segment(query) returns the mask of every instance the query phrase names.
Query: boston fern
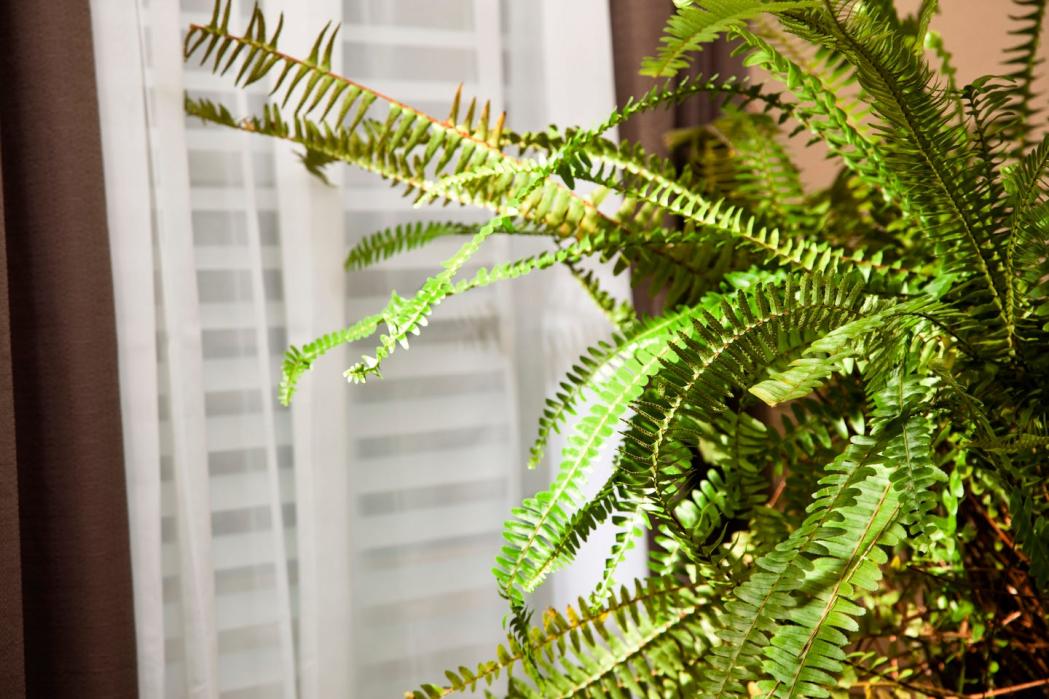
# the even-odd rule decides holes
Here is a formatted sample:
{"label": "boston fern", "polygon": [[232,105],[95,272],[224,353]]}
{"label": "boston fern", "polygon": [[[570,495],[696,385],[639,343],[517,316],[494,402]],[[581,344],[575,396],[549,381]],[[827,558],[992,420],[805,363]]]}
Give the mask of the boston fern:
{"label": "boston fern", "polygon": [[[325,27],[305,59],[278,50],[283,18],[273,26],[257,8],[243,32],[230,28],[230,4],[217,1],[210,23],[189,28],[185,54],[242,87],[265,80],[271,99],[259,115],[235,116],[218,103],[187,97],[187,112],[209,122],[290,142],[314,174],[343,161],[398,184],[418,204],[453,202],[490,211],[487,224],[423,223],[376,232],[351,251],[345,265],[355,270],[440,238],[458,236],[463,244],[412,296],[396,295],[374,315],[287,352],[279,398],[288,404],[304,371],[332,348],[374,337],[374,351],[345,371],[352,382],[378,377],[386,359],[423,330],[434,307],[447,297],[555,265],[566,265],[615,324],[613,336],[584,353],[543,410],[531,466],[577,410],[553,482],[513,511],[493,573],[510,607],[508,639],[490,661],[452,671],[408,696],[439,697],[494,688],[502,676],[511,697],[697,697],[950,696],[1049,692],[1049,457],[1049,148],[1033,87],[1045,0],[1015,0],[1013,40],[1000,74],[958,85],[948,49],[934,29],[938,3],[925,0],[913,16],[900,16],[890,0],[681,0],[644,72],[667,80],[592,127],[515,133],[485,105],[455,97],[448,118],[431,117],[331,70],[337,27]],[[597,525],[610,522],[618,531],[601,583],[589,598],[533,624],[527,595],[571,559]],[[713,95],[723,107],[717,123],[676,135],[676,158],[667,160],[603,135],[638,112],[665,107],[700,94]],[[581,264],[587,257],[609,262],[665,297],[663,313],[643,318],[605,292]],[[772,77],[769,86],[721,76],[681,77],[697,52],[714,39],[728,40],[746,65]],[[807,189],[782,139],[799,132],[822,144],[841,169],[829,188]],[[550,240],[548,252],[464,274],[463,267],[491,236],[536,235]],[[621,587],[613,582],[616,564],[651,531],[650,577]],[[588,498],[582,489],[602,444],[619,443],[612,476]]]}

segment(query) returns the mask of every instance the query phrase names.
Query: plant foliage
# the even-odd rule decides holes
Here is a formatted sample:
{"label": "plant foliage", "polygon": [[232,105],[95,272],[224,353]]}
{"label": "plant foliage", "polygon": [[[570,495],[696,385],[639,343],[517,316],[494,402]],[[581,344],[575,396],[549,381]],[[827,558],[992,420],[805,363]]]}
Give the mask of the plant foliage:
{"label": "plant foliage", "polygon": [[[914,16],[901,16],[890,0],[681,0],[644,72],[668,79],[596,125],[517,134],[487,106],[454,94],[447,118],[432,117],[331,70],[337,27],[324,27],[306,58],[290,57],[278,48],[283,18],[271,30],[258,8],[243,31],[230,27],[230,2],[217,0],[211,20],[187,32],[185,54],[242,87],[266,80],[271,98],[259,114],[235,116],[219,103],[186,97],[186,112],[209,122],[291,142],[312,173],[342,161],[387,179],[419,204],[452,203],[490,211],[487,224],[421,223],[378,232],[350,251],[345,266],[353,271],[443,237],[458,236],[463,245],[410,297],[396,295],[372,316],[287,352],[279,398],[287,405],[303,372],[331,348],[372,338],[376,349],[345,372],[355,382],[379,375],[385,358],[423,330],[434,307],[447,297],[551,266],[566,265],[616,327],[611,337],[583,354],[545,406],[529,465],[542,461],[552,432],[568,430],[554,480],[512,512],[493,571],[500,593],[510,602],[510,635],[491,661],[447,672],[446,682],[424,685],[408,696],[439,697],[499,687],[518,697],[822,697],[862,690],[869,696],[946,696],[1049,688],[1049,596],[1049,147],[1034,89],[1045,0],[1014,0],[1014,40],[999,73],[959,86],[950,53],[936,29],[937,2],[926,0]],[[619,528],[602,581],[590,598],[532,624],[527,600],[549,575],[567,563],[603,521]],[[700,93],[718,96],[722,117],[676,137],[679,157],[667,160],[602,135],[639,112],[674,104]],[[600,259],[665,293],[665,311],[643,318],[605,292],[581,262]],[[714,75],[679,79],[696,54],[714,40],[729,41],[747,65],[765,69],[779,88]],[[800,131],[824,145],[841,170],[826,189],[806,187],[783,139]],[[466,264],[493,235],[530,235],[549,240],[547,252],[463,274]],[[646,529],[654,533],[650,577],[618,589],[615,567]],[[583,487],[601,446],[618,444],[612,477],[589,498]]]}

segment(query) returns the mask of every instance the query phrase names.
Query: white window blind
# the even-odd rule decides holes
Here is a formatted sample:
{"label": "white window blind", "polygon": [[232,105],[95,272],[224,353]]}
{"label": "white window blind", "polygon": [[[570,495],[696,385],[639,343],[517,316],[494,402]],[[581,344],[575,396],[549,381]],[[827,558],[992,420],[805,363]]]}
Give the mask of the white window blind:
{"label": "white window blind", "polygon": [[[442,304],[423,335],[389,362],[384,380],[346,387],[339,373],[371,343],[326,356],[305,379],[291,411],[275,404],[281,352],[380,309],[393,289],[409,295],[459,243],[446,240],[365,271],[345,275],[339,262],[350,245],[382,227],[425,219],[484,221],[485,213],[451,208],[417,209],[377,177],[343,167],[330,169],[332,188],[309,177],[287,145],[205,125],[182,114],[182,90],[225,103],[236,115],[257,111],[264,101],[265,84],[244,92],[180,59],[182,29],[210,17],[211,0],[94,0],[93,5],[117,295],[142,695],[148,697],[383,697],[442,677],[444,669],[488,658],[503,635],[499,622],[506,610],[489,571],[501,543],[501,524],[522,495],[548,480],[548,474],[526,476],[520,469],[543,397],[570,360],[607,329],[568,276],[558,271],[515,285],[498,285]],[[312,36],[331,18],[344,24],[335,60],[342,72],[424,110],[443,116],[460,81],[466,94],[509,108],[511,127],[539,128],[549,120],[597,122],[612,105],[604,2],[587,0],[568,10],[553,0],[531,3],[484,0],[268,0],[265,10],[288,15],[282,43],[289,53],[307,53]],[[591,48],[600,59],[583,71],[592,91],[558,88],[560,64],[548,62],[569,44]],[[510,258],[521,245],[502,240],[487,245],[472,267]],[[242,27],[252,6],[234,2]],[[558,599],[580,590],[558,583]]]}

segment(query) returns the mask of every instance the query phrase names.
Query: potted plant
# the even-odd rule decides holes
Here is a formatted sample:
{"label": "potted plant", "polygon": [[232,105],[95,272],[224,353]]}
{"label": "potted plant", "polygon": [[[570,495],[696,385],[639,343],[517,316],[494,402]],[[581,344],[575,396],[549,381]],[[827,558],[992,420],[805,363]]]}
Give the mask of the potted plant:
{"label": "potted plant", "polygon": [[[510,609],[508,640],[489,662],[448,672],[446,681],[417,689],[415,697],[440,697],[484,687],[508,672],[511,696],[823,697],[862,689],[869,695],[984,696],[1049,691],[1048,601],[1049,291],[1049,137],[1042,135],[1032,90],[1045,2],[1015,0],[1017,46],[1006,54],[1008,73],[957,85],[947,49],[931,27],[938,3],[925,0],[914,15],[901,17],[890,0],[681,0],[645,72],[668,80],[595,125],[516,134],[498,117],[456,95],[448,118],[430,116],[331,71],[336,28],[326,27],[305,59],[278,50],[280,28],[256,9],[243,32],[230,29],[230,4],[217,0],[210,23],[189,28],[185,55],[242,86],[267,79],[273,98],[260,114],[240,116],[208,100],[186,98],[187,112],[204,120],[296,144],[312,173],[341,161],[392,180],[419,203],[452,202],[492,212],[485,225],[419,224],[377,232],[351,251],[346,265],[358,268],[445,236],[461,236],[464,244],[412,297],[395,296],[376,314],[286,353],[280,400],[291,401],[299,378],[320,355],[344,343],[375,337],[375,350],[345,371],[351,382],[379,376],[385,359],[420,331],[441,299],[554,265],[569,265],[617,326],[614,337],[585,353],[543,412],[532,461],[586,396],[593,406],[572,429],[554,482],[513,511],[493,572]],[[604,139],[605,131],[636,114],[700,94],[721,95],[726,113],[714,127],[690,133],[684,166]],[[532,624],[526,596],[569,560],[599,523],[610,520],[620,529],[603,578],[588,600]],[[639,318],[576,265],[587,256],[607,260],[667,293],[664,313]],[[764,69],[781,88],[714,76],[678,79],[694,53],[719,36],[730,40],[747,65]],[[841,171],[829,188],[806,190],[780,136],[800,131],[823,144]],[[548,252],[462,275],[463,266],[492,235],[548,236]],[[613,581],[616,564],[644,531],[655,532],[650,577],[618,589]],[[579,490],[600,445],[622,433],[612,477],[589,499]],[[602,203],[610,192],[622,198],[614,212]],[[574,191],[581,180],[598,185],[587,195]]]}

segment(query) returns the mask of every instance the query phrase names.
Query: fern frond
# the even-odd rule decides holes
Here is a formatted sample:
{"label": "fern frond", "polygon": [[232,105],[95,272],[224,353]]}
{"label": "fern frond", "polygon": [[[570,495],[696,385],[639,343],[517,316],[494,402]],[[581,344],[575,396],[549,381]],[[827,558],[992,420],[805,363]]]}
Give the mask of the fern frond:
{"label": "fern frond", "polygon": [[[501,215],[510,213],[509,200],[511,191],[524,185],[527,177],[522,173],[515,177],[484,180],[483,186],[468,188],[442,185],[441,171],[445,168],[464,168],[479,160],[481,164],[509,158],[493,148],[473,142],[446,125],[429,128],[433,133],[414,138],[409,134],[395,144],[383,135],[383,122],[364,120],[358,129],[351,129],[344,125],[335,127],[298,117],[288,122],[275,104],[267,106],[261,115],[237,119],[225,107],[204,99],[186,98],[185,109],[188,114],[214,124],[285,141],[303,147],[307,153],[330,162],[347,163],[404,186],[406,195],[414,195],[416,201],[438,200],[487,209]],[[534,225],[546,227],[550,234],[564,237],[577,226],[592,229],[612,225],[595,210],[571,192],[553,182],[547,182],[541,190],[525,200],[515,213]],[[508,163],[507,170],[517,169],[516,163]],[[439,168],[436,174],[429,170],[434,167]],[[417,121],[429,123],[420,116]]]}
{"label": "fern frond", "polygon": [[930,389],[913,377],[905,377],[901,366],[899,378],[890,383],[890,387],[878,395],[877,409],[883,417],[905,415],[910,417],[900,430],[899,438],[888,443],[884,453],[885,459],[892,469],[890,480],[898,493],[900,504],[900,522],[910,528],[914,549],[919,550],[927,546],[936,522],[929,515],[939,502],[936,486],[946,482],[948,476],[934,463],[932,449],[933,423],[923,411],[928,409]]}
{"label": "fern frond", "polygon": [[[236,120],[225,108],[208,100],[186,99],[187,112],[210,122],[297,143],[316,158],[350,163],[400,183],[420,197],[445,199],[487,208],[503,216],[512,208],[524,218],[548,227],[551,232],[564,236],[577,226],[594,227],[601,216],[578,197],[545,178],[515,207],[508,206],[514,194],[528,187],[529,179],[523,176],[505,182],[495,191],[444,192],[437,184],[443,175],[512,160],[499,149],[504,127],[503,115],[492,126],[488,107],[483,108],[475,121],[476,103],[471,101],[465,121],[459,118],[461,92],[457,93],[448,120],[440,120],[331,71],[331,54],[336,32],[326,27],[316,39],[309,58],[298,59],[279,51],[279,29],[267,36],[264,14],[256,6],[244,34],[234,34],[229,27],[230,3],[216,0],[211,21],[206,25],[192,25],[186,37],[185,52],[187,60],[200,55],[201,62],[218,75],[240,66],[233,83],[243,87],[280,69],[271,93],[274,100],[259,116]],[[634,108],[649,108],[666,100],[684,99],[685,92],[654,90]],[[580,147],[578,142],[555,159],[565,158]],[[387,112],[381,118],[369,116],[380,113],[380,106]]]}
{"label": "fern frond", "polygon": [[950,121],[950,101],[935,88],[927,63],[904,46],[884,38],[885,19],[875,11],[851,12],[855,0],[823,0],[824,12],[793,13],[789,17],[793,32],[838,50],[857,66],[857,79],[871,98],[871,106],[881,120],[877,125],[889,166],[911,193],[912,203],[934,240],[938,241],[938,249],[952,267],[977,269],[983,292],[989,296],[1007,345],[1011,346],[1013,328],[1006,309],[1007,283],[1003,269],[1004,254],[978,197],[980,189],[969,166],[970,148],[964,129]]}
{"label": "fern frond", "polygon": [[642,495],[651,498],[656,506],[653,516],[689,541],[689,534],[672,514],[681,493],[683,471],[675,444],[677,432],[691,422],[708,423],[726,410],[725,402],[734,389],[747,390],[755,378],[779,357],[803,347],[817,337],[860,317],[867,307],[859,285],[854,282],[804,275],[799,278],[789,277],[784,288],[757,287],[751,294],[739,293],[735,305],[721,303],[719,318],[707,312],[696,325],[698,341],[682,335],[671,362],[665,362],[654,380],[661,394],[657,400],[638,406],[625,437],[620,468],[631,483],[642,484]]}
{"label": "fern frond", "polygon": [[892,541],[881,536],[890,531],[899,510],[899,498],[890,480],[889,457],[904,431],[912,428],[905,414],[891,414],[889,401],[878,415],[870,435],[854,435],[848,448],[828,468],[808,509],[808,518],[789,537],[757,561],[753,575],[733,592],[721,619],[718,635],[723,641],[698,669],[704,698],[747,697],[746,684],[762,666],[773,678],[761,687],[772,696],[826,696],[818,685],[828,685],[828,672],[840,671],[846,637],[840,631],[856,630],[852,617],[862,611],[851,602],[856,584],[866,589],[877,580],[877,561],[885,559],[877,545]]}
{"label": "fern frond", "polygon": [[701,678],[701,697],[712,699],[741,698],[749,696],[746,683],[754,678],[761,667],[764,648],[768,647],[782,620],[790,618],[797,603],[791,594],[810,569],[807,559],[801,557],[800,552],[810,547],[825,523],[833,519],[833,513],[849,502],[851,485],[869,471],[869,463],[877,458],[877,450],[884,441],[856,438],[853,443],[827,470],[829,474],[822,482],[821,499],[814,502],[805,523],[771,551],[758,559],[750,578],[734,590],[719,621],[718,636],[724,641],[714,648],[710,655],[700,661],[697,673]]}
{"label": "fern frond", "polygon": [[[886,307],[837,328],[812,343],[783,370],[773,370],[767,379],[750,387],[749,391],[771,407],[808,395],[832,375],[842,371],[845,360],[859,357],[874,360],[879,356],[897,356],[898,343],[919,324],[942,308],[941,304],[928,297],[920,297],[913,300]],[[875,371],[868,370],[868,379],[879,383]]]}
{"label": "fern frond", "polygon": [[763,225],[750,213],[723,200],[709,201],[667,174],[667,166],[654,156],[641,162],[625,153],[614,154],[605,152],[602,161],[620,168],[628,179],[623,183],[609,182],[601,165],[574,174],[577,178],[601,182],[637,201],[645,202],[667,213],[680,216],[701,230],[722,235],[724,241],[736,240],[767,256],[770,262],[809,271],[830,272],[842,267],[854,267],[864,271],[868,276],[874,271],[890,270],[893,266],[881,264],[880,255],[868,260],[858,253],[848,254],[825,243],[798,236],[781,238],[780,230]]}
{"label": "fern frond", "polygon": [[558,432],[568,416],[575,414],[575,408],[587,391],[606,392],[605,385],[612,375],[619,371],[625,358],[634,356],[642,349],[661,346],[671,337],[687,329],[701,309],[713,310],[719,302],[719,296],[709,295],[694,308],[683,308],[652,318],[640,319],[608,340],[600,343],[587,350],[566,373],[555,396],[548,398],[539,422],[538,434],[530,449],[529,468],[535,468],[541,460],[551,433]]}
{"label": "fern frond", "polygon": [[[241,35],[230,30],[231,0],[215,0],[212,17],[208,25],[191,24],[185,37],[184,54],[186,61],[199,56],[199,63],[217,75],[224,76],[233,68],[239,68],[233,80],[238,87],[246,87],[280,70],[269,93],[282,112],[293,103],[292,113],[295,119],[306,119],[319,114],[311,123],[331,123],[333,127],[343,127],[352,113],[347,130],[352,132],[362,123],[376,102],[388,104],[390,108],[381,136],[399,144],[406,138],[416,145],[431,128],[452,138],[465,139],[479,147],[499,142],[503,116],[492,127],[489,108],[483,109],[480,121],[473,123],[476,104],[471,104],[465,124],[457,120],[458,94],[449,120],[443,122],[332,71],[331,61],[339,26],[327,24],[317,36],[308,57],[302,60],[282,52],[278,44],[284,21],[282,14],[273,33],[267,34],[265,15],[257,4],[254,8],[248,26]],[[325,121],[332,115],[336,115],[332,122]]]}
{"label": "fern frond", "polygon": [[[666,644],[674,638],[668,633],[659,634],[659,629],[668,621],[679,619],[679,626],[689,628],[694,634],[700,620],[691,618],[698,605],[708,593],[695,579],[650,578],[635,581],[632,589],[623,587],[598,608],[592,608],[582,600],[562,613],[550,608],[542,617],[542,626],[529,633],[528,648],[511,638],[497,649],[496,659],[481,663],[473,670],[462,668],[446,673],[449,683],[443,686],[428,684],[406,695],[412,699],[432,699],[474,691],[483,686],[488,686],[505,674],[519,684],[510,692],[527,695],[538,690],[513,676],[515,668],[522,667],[528,653],[542,659],[542,667],[551,677],[542,676],[531,670],[532,682],[553,692],[557,676],[567,670],[557,664],[560,653],[571,647],[580,653],[600,645],[601,639],[622,636],[629,641],[632,634],[645,634],[649,644]],[[651,659],[656,668],[665,673],[671,659],[654,654]],[[616,660],[622,663],[634,662],[621,648]],[[605,677],[585,676],[592,683],[600,684]],[[579,678],[591,668],[576,669],[573,677]],[[614,666],[605,675],[624,671]],[[592,696],[581,689],[579,696]]]}
{"label": "fern frond", "polygon": [[[421,289],[410,299],[398,299],[383,311],[383,319],[391,332],[381,337],[373,355],[366,355],[344,373],[352,381],[365,381],[368,375],[378,374],[383,362],[400,345],[407,348],[409,334],[418,334],[420,326],[425,324],[434,306],[454,291],[453,278],[487,238],[498,230],[513,231],[513,222],[510,215],[502,214],[495,217],[479,228],[472,238],[444,263],[442,271],[427,279]],[[534,195],[541,196],[551,174],[564,168],[566,161],[572,161],[585,143],[592,141],[626,117],[630,109],[629,105],[622,110],[617,110],[593,130],[577,132],[542,166],[529,173],[526,181],[513,190],[505,209],[514,216],[521,212],[522,208],[543,210],[545,223],[559,226],[567,219],[578,221],[583,217],[582,210],[572,205],[583,206],[567,191],[554,195],[554,201],[535,201]],[[390,117],[383,129],[387,130],[394,117]]]}
{"label": "fern frond", "polygon": [[644,614],[630,614],[626,609],[602,617],[608,621],[595,628],[596,634],[588,638],[581,634],[569,653],[539,657],[537,679],[530,685],[515,678],[511,680],[509,696],[539,699],[599,698],[627,693],[643,696],[656,687],[673,688],[681,682],[680,675],[689,657],[710,647],[711,641],[705,632],[706,610],[711,604],[711,591],[694,587],[678,601],[661,609],[646,609]]}
{"label": "fern frond", "polygon": [[422,223],[402,224],[378,231],[364,238],[350,250],[344,262],[344,269],[349,270],[359,270],[373,265],[407,251],[419,248],[441,237],[470,235],[476,232],[477,226],[458,222],[444,222],[440,223]]}
{"label": "fern frond", "polygon": [[691,54],[702,49],[703,45],[763,14],[781,12],[815,6],[812,0],[789,1],[761,0],[703,0],[695,5],[680,6],[669,20],[664,30],[658,55],[644,60],[642,66],[642,74],[657,77],[672,77],[689,66],[692,59]]}
{"label": "fern frond", "polygon": [[827,87],[820,77],[811,74],[782,53],[767,41],[753,33],[740,29],[734,33],[747,48],[744,65],[763,68],[785,83],[800,101],[791,114],[800,124],[822,140],[832,154],[839,156],[844,164],[866,183],[884,192],[889,199],[898,203],[906,215],[911,211],[911,194],[886,162],[885,154],[878,148],[860,114],[849,111],[838,95]]}
{"label": "fern frond", "polygon": [[485,240],[497,230],[511,230],[512,220],[506,216],[497,216],[483,226],[450,258],[443,265],[443,269],[428,279],[412,298],[398,298],[387,306],[381,314],[389,332],[382,336],[372,355],[366,355],[343,373],[352,382],[364,382],[369,375],[379,375],[383,361],[393,353],[398,345],[407,349],[409,335],[419,335],[419,328],[425,325],[434,307],[444,299],[454,293],[453,278],[472,256],[478,251]]}
{"label": "fern frond", "polygon": [[[568,439],[556,477],[549,488],[524,501],[514,512],[515,519],[505,522],[503,535],[506,542],[498,559],[494,572],[503,590],[509,594],[528,592],[535,589],[549,573],[565,563],[578,545],[566,549],[562,540],[567,536],[586,535],[596,524],[595,520],[573,521],[571,513],[578,508],[584,479],[601,446],[614,435],[616,426],[632,402],[640,396],[650,377],[671,352],[670,338],[680,332],[687,332],[687,327],[703,310],[703,306],[659,319],[617,345],[618,349],[602,358],[602,362],[589,365],[585,356],[581,373],[597,378],[598,370],[611,372],[598,383],[575,384],[580,390],[585,385],[594,392],[596,401],[588,415],[584,416]],[[580,395],[573,389],[549,412],[545,426],[541,424],[540,444]],[[721,298],[712,294],[705,305],[712,306]],[[607,517],[611,509],[603,509],[601,514]]]}
{"label": "fern frond", "polygon": [[1009,17],[1018,24],[1009,31],[1010,36],[1016,37],[1020,43],[1007,49],[1005,64],[1011,71],[1006,75],[1014,81],[1015,104],[1019,113],[1011,136],[1015,143],[1014,156],[1021,153],[1032,144],[1031,137],[1037,128],[1031,121],[1040,111],[1035,107],[1035,94],[1033,88],[1036,76],[1036,70],[1043,61],[1039,54],[1046,9],[1046,0],[1012,0],[1019,15]]}
{"label": "fern frond", "polygon": [[1004,177],[1004,186],[1008,193],[1012,210],[1009,227],[1010,235],[1007,251],[1007,262],[1011,274],[1018,273],[1027,284],[1026,301],[1033,306],[1035,317],[1049,317],[1049,218],[1046,204],[1049,200],[1049,135],[1045,135],[1037,146],[1031,149]]}
{"label": "fern frond", "polygon": [[[279,399],[284,406],[290,404],[302,375],[311,368],[313,363],[323,355],[341,346],[373,336],[383,324],[391,328],[391,322],[404,308],[409,301],[394,292],[383,311],[368,317],[343,330],[335,331],[315,340],[300,348],[293,346],[287,350],[282,370],[282,377]],[[454,281],[446,281],[444,291],[446,297],[457,295],[501,281],[509,280],[571,260],[577,260],[593,251],[585,241],[516,261],[496,265],[490,268],[483,267],[475,271],[471,277]]]}
{"label": "fern frond", "polygon": [[889,481],[889,469],[882,464],[871,464],[871,474],[853,486],[853,502],[839,513],[843,520],[826,524],[817,544],[818,556],[813,559],[798,592],[809,599],[791,611],[788,622],[779,628],[764,651],[766,657],[762,667],[773,677],[758,684],[769,697],[783,698],[828,696],[827,688],[837,685],[834,675],[844,670],[846,633],[859,630],[855,618],[865,611],[856,603],[862,591],[875,592],[881,577],[880,567],[888,558],[883,547],[892,546],[905,535],[895,524],[899,511],[899,501]]}

